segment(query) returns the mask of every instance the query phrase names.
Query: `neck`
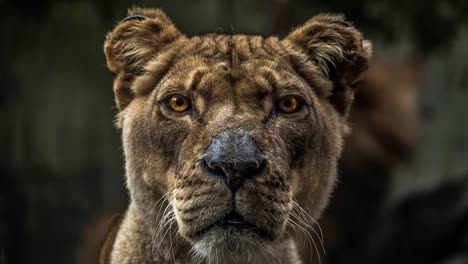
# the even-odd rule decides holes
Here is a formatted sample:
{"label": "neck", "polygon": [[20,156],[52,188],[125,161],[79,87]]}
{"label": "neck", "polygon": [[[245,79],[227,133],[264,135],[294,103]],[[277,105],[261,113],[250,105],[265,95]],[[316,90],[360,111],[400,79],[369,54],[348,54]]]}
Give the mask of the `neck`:
{"label": "neck", "polygon": [[294,242],[290,239],[268,245],[269,248],[264,251],[269,254],[261,254],[261,252],[247,256],[238,253],[239,257],[230,257],[222,260],[220,259],[213,260],[196,258],[192,251],[191,244],[177,234],[176,223],[165,228],[163,232],[156,231],[155,228],[148,228],[148,224],[133,202],[128,209],[117,234],[111,254],[111,259],[110,263],[140,263],[144,264],[155,263],[178,263],[182,264],[201,263],[210,263],[214,262],[225,263],[285,263],[296,264],[301,263],[297,254]]}

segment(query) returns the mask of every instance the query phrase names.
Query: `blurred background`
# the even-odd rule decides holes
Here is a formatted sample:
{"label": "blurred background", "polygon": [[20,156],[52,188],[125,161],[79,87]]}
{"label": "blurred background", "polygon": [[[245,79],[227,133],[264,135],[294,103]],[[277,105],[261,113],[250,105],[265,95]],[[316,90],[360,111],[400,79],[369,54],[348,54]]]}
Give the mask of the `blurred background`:
{"label": "blurred background", "polygon": [[0,66],[0,263],[92,263],[97,234],[103,230],[109,215],[126,206],[128,198],[124,185],[124,173],[119,131],[113,126],[116,109],[113,99],[111,74],[106,70],[102,47],[105,35],[115,24],[126,16],[126,9],[133,5],[163,8],[182,32],[192,34],[208,32],[276,34],[283,35],[319,12],[342,12],[374,43],[375,59],[357,102],[352,118],[356,128],[345,151],[342,163],[340,184],[322,223],[325,233],[327,254],[323,263],[415,263],[468,263],[468,15],[468,1],[418,0],[413,1],[395,0],[329,0],[325,1],[303,0],[192,0],[188,1],[70,0],[34,0],[12,1],[0,0],[1,17]]}

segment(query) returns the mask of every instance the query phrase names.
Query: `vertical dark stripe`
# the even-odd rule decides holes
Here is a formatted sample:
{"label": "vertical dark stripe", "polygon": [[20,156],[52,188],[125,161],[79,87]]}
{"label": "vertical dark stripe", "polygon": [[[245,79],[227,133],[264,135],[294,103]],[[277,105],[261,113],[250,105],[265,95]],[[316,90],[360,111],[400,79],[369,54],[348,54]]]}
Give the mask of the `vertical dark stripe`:
{"label": "vertical dark stripe", "polygon": [[239,41],[238,36],[230,36],[229,46],[230,52],[230,57],[231,67],[232,69],[237,68],[240,64],[240,54],[237,52],[236,47],[236,41]]}
{"label": "vertical dark stripe", "polygon": [[290,53],[288,51],[283,44],[283,42],[282,41],[278,41],[276,45],[277,48],[279,49],[276,49],[280,51],[278,52],[282,55]]}
{"label": "vertical dark stripe", "polygon": [[247,40],[247,46],[250,54],[254,55],[255,53],[254,48],[253,50],[252,42],[254,37],[248,37]]}
{"label": "vertical dark stripe", "polygon": [[259,42],[259,48],[264,52],[267,57],[271,57],[271,54],[270,54],[266,51],[264,47],[265,45],[266,39],[262,37]]}
{"label": "vertical dark stripe", "polygon": [[276,59],[279,56],[281,56],[281,52],[280,54],[276,49],[276,45],[278,44],[278,41],[273,41],[275,40],[271,37],[270,37],[264,42],[264,46],[263,46],[266,52],[272,56],[272,57]]}

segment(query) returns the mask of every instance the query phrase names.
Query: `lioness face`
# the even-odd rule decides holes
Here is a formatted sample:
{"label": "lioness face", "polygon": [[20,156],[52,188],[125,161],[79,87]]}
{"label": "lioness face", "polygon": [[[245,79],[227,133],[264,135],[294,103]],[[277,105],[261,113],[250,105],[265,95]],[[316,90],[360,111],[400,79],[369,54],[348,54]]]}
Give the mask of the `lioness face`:
{"label": "lioness face", "polygon": [[[187,37],[178,32],[166,16],[160,11],[136,9],[129,13],[143,15],[131,17],[117,26],[107,39],[105,48],[109,67],[116,74],[115,89],[117,102],[121,110],[119,117],[125,154],[128,183],[132,200],[155,227],[168,216],[160,211],[170,211],[177,224],[177,231],[201,255],[211,250],[232,252],[241,247],[252,249],[259,244],[275,243],[286,238],[285,230],[291,220],[291,211],[300,206],[313,217],[318,217],[325,204],[335,180],[337,162],[346,128],[345,117],[353,95],[350,85],[364,69],[369,52],[358,31],[341,21],[341,16],[327,16],[317,17],[285,38],[238,35],[210,35]],[[167,201],[167,208],[162,208],[160,201]],[[321,50],[320,45],[329,45]]]}

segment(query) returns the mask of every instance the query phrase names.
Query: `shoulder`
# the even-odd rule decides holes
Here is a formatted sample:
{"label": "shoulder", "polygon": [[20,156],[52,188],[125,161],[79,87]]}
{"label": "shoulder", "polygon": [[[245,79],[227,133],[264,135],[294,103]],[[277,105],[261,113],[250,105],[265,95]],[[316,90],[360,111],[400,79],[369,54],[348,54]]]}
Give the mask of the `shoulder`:
{"label": "shoulder", "polygon": [[106,238],[105,238],[100,250],[99,255],[98,263],[101,264],[106,264],[110,263],[110,257],[117,234],[125,215],[127,210],[123,210],[123,211],[119,213],[114,215],[109,221]]}

